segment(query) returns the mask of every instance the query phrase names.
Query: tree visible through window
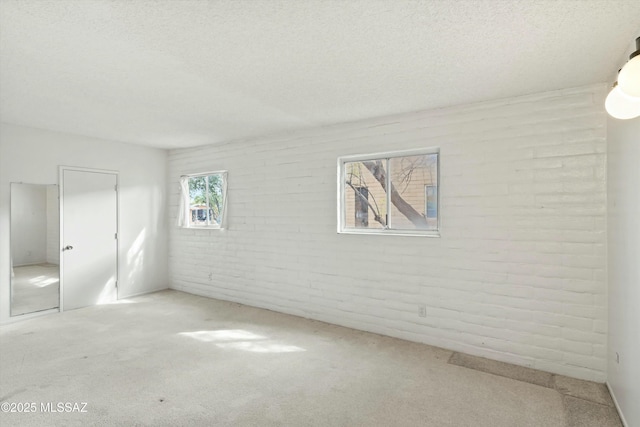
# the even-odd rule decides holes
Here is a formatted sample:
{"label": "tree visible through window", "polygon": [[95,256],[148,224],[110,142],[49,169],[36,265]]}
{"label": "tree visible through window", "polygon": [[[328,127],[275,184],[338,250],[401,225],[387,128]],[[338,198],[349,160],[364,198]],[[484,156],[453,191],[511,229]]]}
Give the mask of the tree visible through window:
{"label": "tree visible through window", "polygon": [[189,205],[188,226],[198,227],[199,226],[210,226],[219,227],[222,222],[223,209],[224,203],[223,179],[223,174],[218,173],[213,174],[188,177]]}
{"label": "tree visible through window", "polygon": [[439,154],[436,149],[427,151],[416,151],[409,154],[393,153],[383,156],[352,156],[340,159],[342,182],[341,186],[340,231],[359,230],[384,232],[389,230],[406,231],[410,234],[427,234],[438,230],[438,172]]}
{"label": "tree visible through window", "polygon": [[368,227],[368,213],[369,209],[368,204],[368,187],[354,187],[355,193],[355,227],[360,228],[364,228]]}

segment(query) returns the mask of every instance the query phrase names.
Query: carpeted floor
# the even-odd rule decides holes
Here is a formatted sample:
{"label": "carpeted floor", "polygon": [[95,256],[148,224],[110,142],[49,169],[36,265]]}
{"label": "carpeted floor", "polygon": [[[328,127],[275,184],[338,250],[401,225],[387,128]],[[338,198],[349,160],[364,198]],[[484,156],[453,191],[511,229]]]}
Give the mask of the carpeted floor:
{"label": "carpeted floor", "polygon": [[268,311],[172,291],[163,291],[114,304],[91,307],[33,319],[0,328],[0,402],[16,410],[28,404],[34,413],[0,413],[0,425],[95,426],[408,426],[537,426],[621,426],[608,395],[601,395],[603,386],[547,374],[456,353],[450,351]]}

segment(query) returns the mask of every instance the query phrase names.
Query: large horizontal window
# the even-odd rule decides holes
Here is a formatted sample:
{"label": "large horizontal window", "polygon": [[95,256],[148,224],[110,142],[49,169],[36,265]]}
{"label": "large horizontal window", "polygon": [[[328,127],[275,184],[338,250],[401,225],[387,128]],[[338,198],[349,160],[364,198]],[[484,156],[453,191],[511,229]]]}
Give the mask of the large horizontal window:
{"label": "large horizontal window", "polygon": [[225,214],[226,198],[226,172],[212,172],[210,173],[191,175],[181,177],[181,198],[179,222],[181,226],[185,227],[202,228],[224,228],[223,223]]}
{"label": "large horizontal window", "polygon": [[343,233],[410,234],[438,236],[439,224],[439,149],[427,149],[411,151],[342,157],[338,159],[339,171],[339,192],[338,231]]}

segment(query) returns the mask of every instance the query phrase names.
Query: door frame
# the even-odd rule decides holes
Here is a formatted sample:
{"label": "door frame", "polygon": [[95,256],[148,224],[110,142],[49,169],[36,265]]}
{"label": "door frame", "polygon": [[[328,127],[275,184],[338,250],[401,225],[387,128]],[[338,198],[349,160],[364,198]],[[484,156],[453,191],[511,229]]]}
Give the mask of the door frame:
{"label": "door frame", "polygon": [[59,267],[59,311],[64,312],[64,257],[62,251],[64,243],[64,171],[70,171],[109,174],[115,175],[116,181],[116,237],[116,300],[119,299],[119,280],[120,240],[120,215],[119,172],[115,170],[99,169],[93,168],[66,166],[59,166],[59,218],[60,222],[59,229],[60,234],[59,239],[60,260]]}

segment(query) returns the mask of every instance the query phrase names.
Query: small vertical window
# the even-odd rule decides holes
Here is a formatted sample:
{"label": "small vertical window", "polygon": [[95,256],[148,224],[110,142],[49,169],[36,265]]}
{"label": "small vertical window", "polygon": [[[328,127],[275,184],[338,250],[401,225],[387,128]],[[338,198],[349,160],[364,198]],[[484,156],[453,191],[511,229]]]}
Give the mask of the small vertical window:
{"label": "small vertical window", "polygon": [[226,203],[226,172],[215,172],[213,173],[183,176],[181,181],[182,195],[182,203],[181,211],[184,212],[183,217],[187,221],[178,219],[181,226],[189,227],[222,228]]}

